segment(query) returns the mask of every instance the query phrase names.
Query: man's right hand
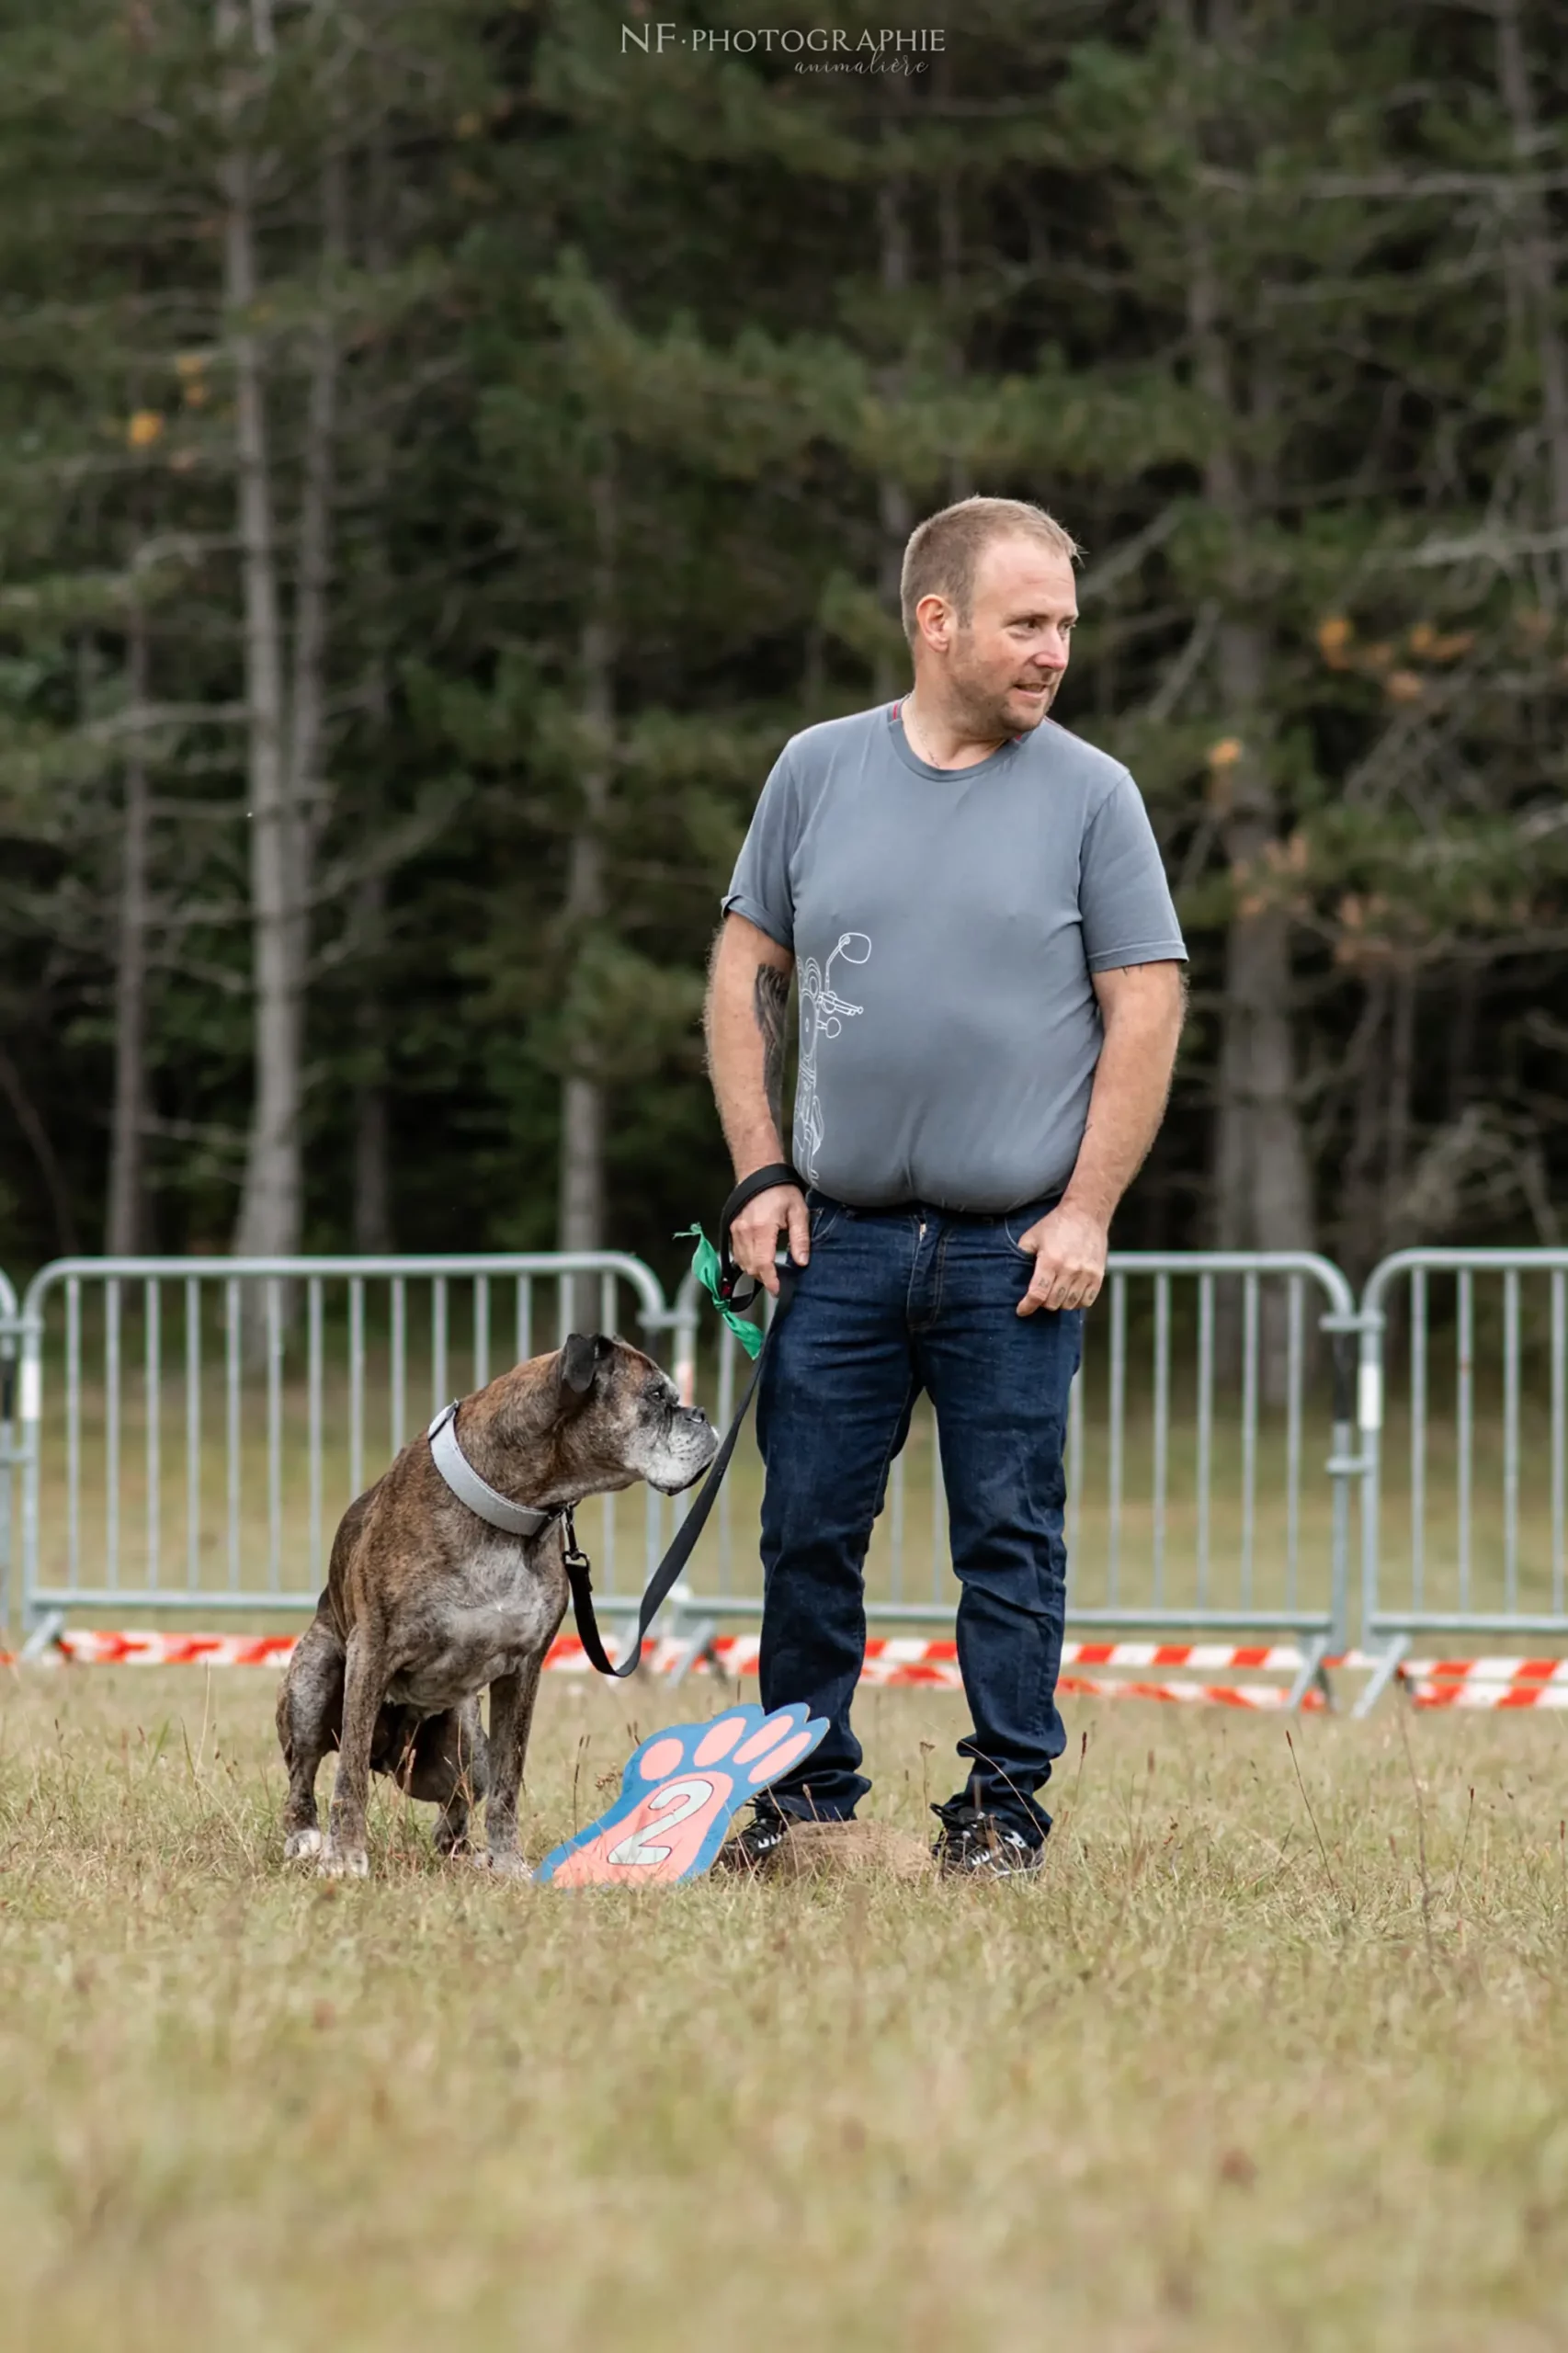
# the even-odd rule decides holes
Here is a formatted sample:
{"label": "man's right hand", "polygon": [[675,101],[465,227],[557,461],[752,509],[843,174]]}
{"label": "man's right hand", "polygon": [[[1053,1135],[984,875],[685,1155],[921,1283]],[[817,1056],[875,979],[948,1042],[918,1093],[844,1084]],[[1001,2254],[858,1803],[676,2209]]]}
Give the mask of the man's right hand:
{"label": "man's right hand", "polygon": [[810,1217],[802,1191],[795,1186],[778,1185],[757,1196],[735,1217],[730,1232],[730,1250],[734,1262],[745,1273],[755,1277],[770,1294],[778,1295],[778,1279],[775,1262],[779,1233],[786,1231],[790,1256],[797,1267],[804,1267],[810,1256]]}

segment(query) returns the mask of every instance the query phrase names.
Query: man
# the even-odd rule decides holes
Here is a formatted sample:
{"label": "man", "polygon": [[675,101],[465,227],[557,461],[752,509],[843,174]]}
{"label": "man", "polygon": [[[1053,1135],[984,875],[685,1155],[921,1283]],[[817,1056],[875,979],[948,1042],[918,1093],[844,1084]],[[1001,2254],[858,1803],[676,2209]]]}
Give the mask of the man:
{"label": "man", "polygon": [[766,1467],[761,1695],[766,1707],[802,1699],[831,1726],[813,1757],[768,1793],[727,1858],[753,1866],[797,1816],[846,1819],[868,1789],[849,1711],[864,1654],[863,1565],[870,1531],[917,1394],[933,1397],[960,1593],[957,1649],[974,1729],[960,1745],[968,1784],[939,1808],[943,1870],[1001,1876],[1037,1869],[1051,1819],[1035,1799],[1066,1742],[1054,1698],[1064,1624],[1063,1437],[1084,1313],[1102,1285],[1112,1211],[1153,1141],[1166,1099],[1182,1017],[1185,949],[1152,830],[1131,776],[1047,718],[1066,670],[1076,612],[1072,538],[1035,506],[971,497],[924,521],[907,544],[901,596],[915,683],[904,701],[817,726],[790,740],[767,782],[726,898],[707,1006],[710,1070],[737,1179],[781,1160],[784,1016],[791,973],[799,985],[801,1044],[792,1145],[801,1182],[764,1191],[734,1222],[737,1263],[774,1291],[779,1235],[801,1274],[759,1391],[757,1432]]}

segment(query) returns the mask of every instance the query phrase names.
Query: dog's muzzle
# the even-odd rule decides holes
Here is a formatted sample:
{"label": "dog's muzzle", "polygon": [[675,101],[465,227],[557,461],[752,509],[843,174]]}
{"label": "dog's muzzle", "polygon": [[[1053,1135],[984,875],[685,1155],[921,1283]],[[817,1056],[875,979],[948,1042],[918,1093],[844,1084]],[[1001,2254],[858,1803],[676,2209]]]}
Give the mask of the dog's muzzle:
{"label": "dog's muzzle", "polygon": [[653,1479],[649,1482],[662,1493],[672,1495],[681,1493],[697,1483],[712,1462],[719,1449],[719,1438],[701,1407],[678,1407],[672,1413],[667,1443],[672,1452],[684,1455],[688,1448],[694,1449],[691,1466],[668,1480]]}

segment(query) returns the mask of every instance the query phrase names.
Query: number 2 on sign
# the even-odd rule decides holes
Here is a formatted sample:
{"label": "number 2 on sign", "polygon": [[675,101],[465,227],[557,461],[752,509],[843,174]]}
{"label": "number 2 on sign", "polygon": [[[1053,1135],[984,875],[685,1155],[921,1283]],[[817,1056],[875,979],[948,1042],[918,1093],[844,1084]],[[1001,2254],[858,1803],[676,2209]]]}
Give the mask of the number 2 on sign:
{"label": "number 2 on sign", "polygon": [[651,1792],[644,1802],[645,1818],[607,1857],[608,1863],[617,1866],[656,1866],[668,1859],[671,1847],[647,1842],[650,1829],[668,1830],[689,1818],[714,1797],[714,1784],[709,1779],[694,1778],[670,1782]]}

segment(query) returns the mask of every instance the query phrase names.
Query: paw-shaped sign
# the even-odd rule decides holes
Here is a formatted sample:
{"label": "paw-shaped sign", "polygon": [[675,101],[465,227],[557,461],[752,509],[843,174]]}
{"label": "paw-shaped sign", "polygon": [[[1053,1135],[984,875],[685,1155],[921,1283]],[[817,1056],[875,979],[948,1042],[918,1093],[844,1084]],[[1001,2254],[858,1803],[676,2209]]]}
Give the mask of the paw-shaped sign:
{"label": "paw-shaped sign", "polygon": [[551,1853],[533,1873],[536,1880],[562,1885],[670,1883],[698,1876],[710,1869],[735,1809],[812,1752],[827,1730],[826,1719],[810,1719],[804,1703],[795,1703],[769,1713],[750,1704],[732,1708],[709,1722],[667,1727],[641,1743],[624,1769],[620,1794],[609,1811]]}

